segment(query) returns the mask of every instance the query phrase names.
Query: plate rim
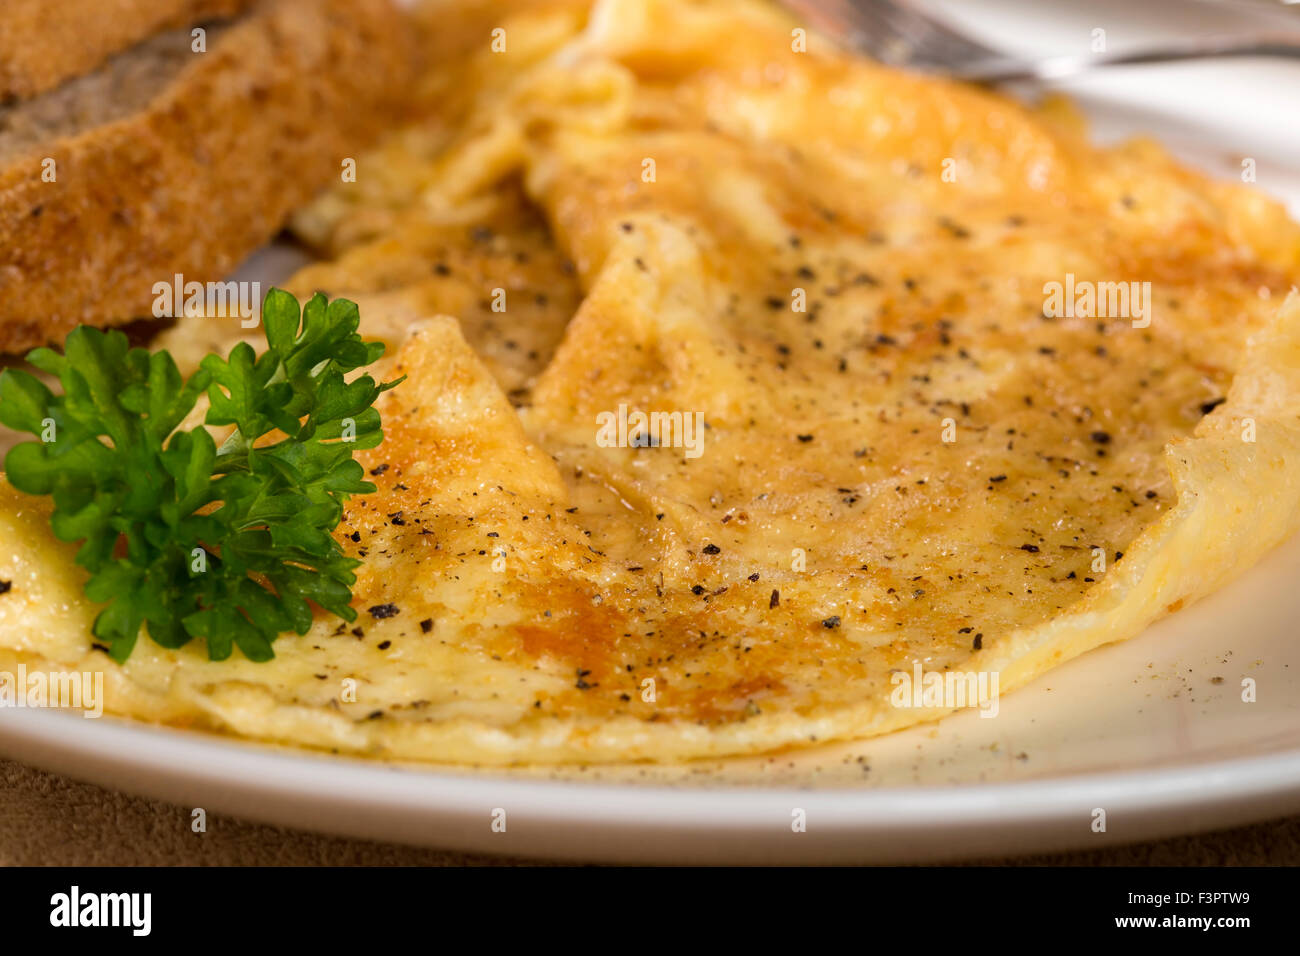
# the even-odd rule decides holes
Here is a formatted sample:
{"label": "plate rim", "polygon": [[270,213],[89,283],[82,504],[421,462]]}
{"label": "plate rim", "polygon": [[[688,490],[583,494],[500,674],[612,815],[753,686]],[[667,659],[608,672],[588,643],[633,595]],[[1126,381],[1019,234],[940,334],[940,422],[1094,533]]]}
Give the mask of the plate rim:
{"label": "plate rim", "polygon": [[[910,864],[996,859],[1122,844],[1220,829],[1300,812],[1300,747],[1236,759],[1177,764],[1150,771],[1139,770],[1061,775],[1013,782],[819,790],[754,786],[683,787],[525,779],[490,771],[444,772],[323,753],[302,752],[196,731],[103,718],[90,724],[76,712],[0,709],[0,756],[119,791],[274,826],[465,853],[587,863],[695,865]],[[493,817],[508,807],[508,835],[495,831]],[[1100,834],[1093,827],[1097,806],[1106,809],[1107,827]],[[796,832],[791,824],[795,808],[803,810],[806,827]]]}
{"label": "plate rim", "polygon": [[[91,723],[77,712],[0,707],[0,753],[28,762],[39,748],[65,768],[69,757],[91,758],[92,764],[174,776],[180,773],[197,782],[229,781],[224,771],[239,770],[253,789],[299,795],[305,786],[322,783],[335,801],[390,804],[411,809],[442,811],[483,805],[486,792],[529,803],[533,815],[564,821],[583,815],[587,821],[688,824],[682,809],[726,811],[706,824],[711,829],[753,826],[775,806],[799,806],[835,817],[838,824],[866,823],[878,811],[887,810],[895,823],[954,822],[935,814],[961,810],[964,822],[1051,817],[1081,807],[1083,794],[1119,801],[1130,809],[1218,805],[1228,799],[1293,794],[1300,807],[1300,747],[1231,759],[1191,761],[1150,769],[1055,774],[1028,780],[905,786],[804,788],[754,785],[678,786],[512,777],[508,768],[428,769],[409,764],[386,764],[349,755],[293,750],[203,731],[132,722],[106,716]],[[90,733],[69,733],[77,723]]]}

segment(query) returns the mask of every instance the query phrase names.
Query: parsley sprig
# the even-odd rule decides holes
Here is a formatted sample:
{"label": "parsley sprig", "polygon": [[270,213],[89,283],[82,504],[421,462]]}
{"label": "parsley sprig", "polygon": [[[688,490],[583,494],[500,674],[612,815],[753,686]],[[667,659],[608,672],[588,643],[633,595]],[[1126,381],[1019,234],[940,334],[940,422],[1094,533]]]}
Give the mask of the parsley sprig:
{"label": "parsley sprig", "polygon": [[[374,400],[401,380],[378,385],[369,375],[345,377],[383,355],[383,343],[362,341],[356,303],[316,294],[301,311],[294,296],[275,288],[265,298],[261,319],[268,346],[259,356],[247,342],[237,345],[226,360],[210,354],[186,382],[169,352],[130,348],[124,333],[80,326],[68,336],[62,355],[45,347],[30,352],[27,362],[60,380],[63,394],[56,394],[28,372],[9,368],[0,374],[0,423],[42,439],[13,446],[4,461],[9,482],[23,493],[53,496],[52,530],[60,540],[82,543],[75,560],[92,574],[85,587],[88,598],[106,604],[94,622],[93,632],[119,663],[130,656],[143,623],[151,640],[169,649],[203,637],[210,659],[225,660],[236,646],[253,662],[273,658],[272,642],[284,631],[307,632],[313,603],[351,622],[357,614],[349,605],[358,560],[347,556],[330,532],[338,526],[348,496],[374,492],[353,452],[378,445],[384,438]],[[219,448],[208,429],[176,430],[206,391],[210,402],[205,424],[235,428]]]}

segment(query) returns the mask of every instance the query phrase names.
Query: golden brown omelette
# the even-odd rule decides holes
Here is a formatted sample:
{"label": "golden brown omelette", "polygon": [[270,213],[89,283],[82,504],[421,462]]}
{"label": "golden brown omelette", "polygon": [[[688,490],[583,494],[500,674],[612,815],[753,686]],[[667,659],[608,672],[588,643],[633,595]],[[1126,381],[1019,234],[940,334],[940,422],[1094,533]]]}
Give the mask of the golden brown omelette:
{"label": "golden brown omelette", "polygon": [[[92,648],[82,573],[49,531],[43,503],[4,488],[0,508],[0,664],[105,670],[110,713],[373,757],[491,764],[680,759],[746,753],[885,732],[952,711],[951,700],[898,706],[898,674],[996,673],[1001,693],[1092,647],[1129,637],[1241,572],[1300,525],[1300,300],[1286,298],[1300,275],[1300,231],[1270,199],[1183,169],[1150,141],[1098,149],[1065,103],[1029,108],[992,92],[891,70],[847,55],[758,0],[426,4],[432,67],[418,95],[423,117],[358,164],[358,177],[299,214],[297,231],[330,259],[297,275],[290,289],[357,299],[365,333],[392,345],[386,374],[409,378],[380,402],[388,439],[362,457],[380,491],[351,500],[339,540],[362,559],[354,627],[322,614],[308,636],[283,635],[271,663],[209,662],[201,645],[169,652],[143,640],[122,667]],[[156,342],[189,365],[241,334],[230,319],[187,319]]]}

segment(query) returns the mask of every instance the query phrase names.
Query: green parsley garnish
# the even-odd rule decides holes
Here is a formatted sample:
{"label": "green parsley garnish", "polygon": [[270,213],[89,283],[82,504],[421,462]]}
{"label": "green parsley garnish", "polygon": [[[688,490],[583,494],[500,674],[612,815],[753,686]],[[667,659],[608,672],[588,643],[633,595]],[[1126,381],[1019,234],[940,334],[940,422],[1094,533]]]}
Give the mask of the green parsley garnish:
{"label": "green parsley garnish", "polygon": [[[84,589],[91,600],[106,603],[92,630],[119,663],[131,655],[143,622],[153,642],[170,649],[203,637],[211,660],[225,660],[236,646],[253,662],[273,658],[272,642],[284,631],[306,632],[312,621],[310,601],[350,622],[357,614],[349,605],[358,560],[347,556],[330,532],[338,526],[349,495],[374,492],[353,452],[380,444],[383,435],[375,398],[398,381],[378,385],[368,374],[346,381],[345,375],[380,358],[385,346],[360,339],[357,304],[316,294],[301,311],[293,295],[275,288],[265,298],[261,319],[268,347],[259,357],[248,343],[237,344],[227,360],[210,354],[185,382],[169,352],[130,348],[125,334],[83,326],[69,333],[62,355],[46,347],[31,351],[26,360],[62,382],[58,396],[27,371],[9,369],[0,374],[0,422],[41,439],[15,445],[4,460],[9,482],[23,493],[53,496],[52,530],[61,541],[83,541],[75,560],[92,574]],[[206,391],[210,401],[206,425],[236,427],[219,449],[206,427],[176,430]],[[257,444],[277,429],[285,437]]]}

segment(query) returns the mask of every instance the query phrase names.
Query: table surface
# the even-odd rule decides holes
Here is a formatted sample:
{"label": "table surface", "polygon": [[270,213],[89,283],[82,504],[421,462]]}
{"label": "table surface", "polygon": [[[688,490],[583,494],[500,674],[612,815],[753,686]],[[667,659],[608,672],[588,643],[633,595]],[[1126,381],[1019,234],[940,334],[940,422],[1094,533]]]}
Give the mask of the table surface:
{"label": "table surface", "polygon": [[[192,832],[190,809],[122,794],[0,759],[0,865],[335,865],[442,866],[526,864],[533,862],[348,839],[252,823],[209,814],[205,833]],[[972,863],[1048,865],[1300,865],[1300,816],[1251,826],[1128,846]]]}

